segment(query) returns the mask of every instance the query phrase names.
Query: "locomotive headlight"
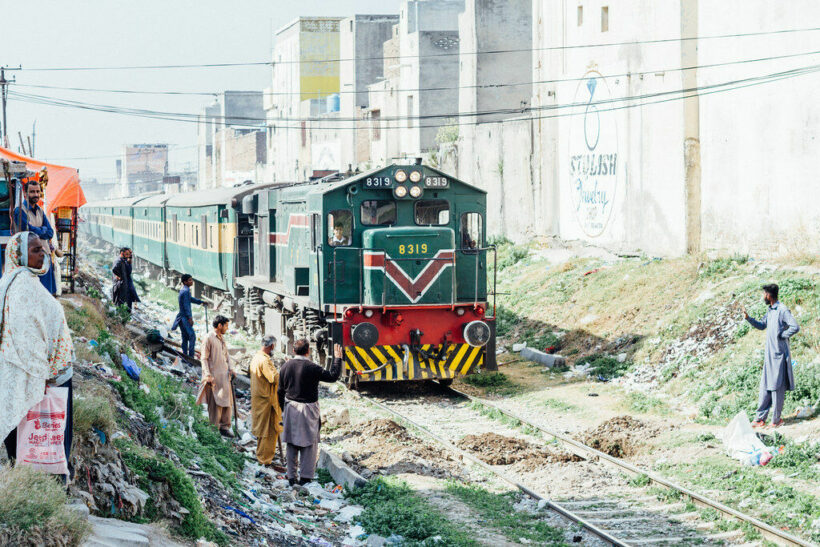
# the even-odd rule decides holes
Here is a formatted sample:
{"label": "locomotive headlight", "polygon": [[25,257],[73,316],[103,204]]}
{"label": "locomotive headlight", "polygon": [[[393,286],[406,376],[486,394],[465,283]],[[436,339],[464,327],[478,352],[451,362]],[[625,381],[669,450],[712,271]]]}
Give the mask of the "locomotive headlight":
{"label": "locomotive headlight", "polygon": [[466,324],[464,327],[463,333],[465,341],[471,346],[476,347],[482,347],[487,344],[491,335],[491,330],[488,324],[483,321],[477,320]]}
{"label": "locomotive headlight", "polygon": [[422,193],[422,188],[419,186],[415,186],[411,187],[409,192],[411,196],[411,197],[416,198],[420,197]]}
{"label": "locomotive headlight", "polygon": [[368,322],[364,322],[355,325],[352,330],[351,337],[356,346],[368,348],[373,346],[378,342],[379,334],[377,327],[373,324]]}
{"label": "locomotive headlight", "polygon": [[394,193],[396,197],[401,198],[406,197],[408,191],[406,186],[398,186],[394,189]]}
{"label": "locomotive headlight", "polygon": [[364,311],[364,313],[365,317],[370,318],[371,318],[374,314],[373,310],[369,309],[368,309]]}
{"label": "locomotive headlight", "polygon": [[407,179],[407,174],[405,171],[401,170],[397,170],[394,175],[395,180],[398,182],[402,183],[406,181]]}
{"label": "locomotive headlight", "polygon": [[421,179],[422,175],[420,171],[411,171],[409,177],[412,183],[418,183]]}

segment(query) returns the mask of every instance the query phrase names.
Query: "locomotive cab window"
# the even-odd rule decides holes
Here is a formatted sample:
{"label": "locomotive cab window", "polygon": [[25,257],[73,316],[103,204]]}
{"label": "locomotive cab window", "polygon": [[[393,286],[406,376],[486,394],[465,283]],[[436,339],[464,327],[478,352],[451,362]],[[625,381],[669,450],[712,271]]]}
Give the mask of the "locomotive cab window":
{"label": "locomotive cab window", "polygon": [[351,245],[352,229],[352,213],[348,210],[335,210],[328,213],[328,224],[327,228],[328,240],[329,245],[334,246],[347,246]]}
{"label": "locomotive cab window", "polygon": [[362,202],[360,210],[361,218],[362,225],[392,225],[396,223],[396,203],[391,200],[367,200]]}
{"label": "locomotive cab window", "polygon": [[450,214],[449,201],[440,199],[434,199],[432,200],[420,200],[415,203],[415,222],[419,225],[445,225],[450,223]]}
{"label": "locomotive cab window", "polygon": [[480,213],[472,212],[474,213],[465,213],[461,215],[460,231],[461,233],[461,247],[464,252],[469,253],[473,249],[477,249],[482,247],[483,236],[482,229],[482,217]]}

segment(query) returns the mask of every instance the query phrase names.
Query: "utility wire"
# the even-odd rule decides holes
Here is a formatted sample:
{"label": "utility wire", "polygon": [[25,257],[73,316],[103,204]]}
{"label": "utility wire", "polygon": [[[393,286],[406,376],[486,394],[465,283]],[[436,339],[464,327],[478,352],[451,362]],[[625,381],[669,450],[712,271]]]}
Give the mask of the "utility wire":
{"label": "utility wire", "polygon": [[[650,100],[678,94],[682,96],[655,101],[630,104],[608,110],[616,110],[681,99],[701,94],[707,94],[754,85],[787,78],[795,77],[820,71],[820,64],[795,69],[702,86],[615,98],[599,101],[577,102],[516,109],[502,109],[479,112],[442,114],[408,117],[393,117],[392,121],[404,121],[428,119],[446,119],[446,125],[474,125],[497,122],[500,120],[485,120],[465,121],[465,118],[477,118],[502,114],[518,116],[534,112],[585,108],[592,105],[597,106],[621,102]],[[18,100],[40,104],[102,111],[147,118],[194,123],[199,123],[189,115],[177,113],[149,111],[141,111],[137,109],[119,109],[112,107],[101,108],[94,105],[72,102],[64,102],[37,96],[29,97],[22,95]],[[356,127],[341,127],[326,126],[322,127],[311,127],[311,130],[354,130]],[[577,115],[584,112],[571,112],[567,114],[532,116],[528,119],[541,119],[572,115]],[[385,125],[380,129],[407,129],[401,125]],[[413,128],[440,127],[443,123],[428,125],[414,125]],[[275,126],[279,129],[302,129],[302,126]],[[267,120],[257,119],[260,124],[246,127],[264,128],[268,125],[261,125]],[[339,120],[332,118],[319,121],[335,122]],[[367,122],[371,120],[355,120]]]}
{"label": "utility wire", "polygon": [[[697,65],[630,72],[609,75],[608,78],[630,77],[635,76],[641,77],[647,75],[670,72],[678,72],[770,61],[820,54],[820,50],[814,50],[788,54]],[[14,81],[11,86],[19,88],[30,88],[122,94],[185,96],[210,96],[217,97],[224,92],[176,91],[150,91],[126,89],[110,89],[75,87],[67,87],[39,84],[22,84]],[[584,77],[566,78],[520,82],[449,86],[403,89],[368,90],[367,93],[392,93],[459,90],[464,89],[489,89],[525,86],[543,84],[582,81]],[[265,96],[304,96],[303,92],[230,91],[231,95],[250,95],[261,94]],[[329,94],[358,94],[364,91],[346,90],[339,90]]]}
{"label": "utility wire", "polygon": [[634,45],[657,44],[757,36],[778,35],[820,31],[820,27],[803,28],[703,36],[682,37],[658,39],[557,46],[465,52],[458,51],[432,54],[427,54],[363,57],[276,61],[263,61],[219,63],[152,65],[70,67],[44,67],[24,68],[20,70],[32,72],[37,71],[82,71],[115,70],[171,69],[237,67],[252,66],[273,66],[277,64],[321,64],[343,62],[432,58],[465,55],[486,55],[546,51],[557,51],[603,47],[614,47]]}

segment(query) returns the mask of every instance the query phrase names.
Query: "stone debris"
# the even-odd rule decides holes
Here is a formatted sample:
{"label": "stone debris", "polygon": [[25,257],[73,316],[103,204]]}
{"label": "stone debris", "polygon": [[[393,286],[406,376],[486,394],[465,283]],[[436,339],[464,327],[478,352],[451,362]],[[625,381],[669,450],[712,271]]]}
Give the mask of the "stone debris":
{"label": "stone debris", "polygon": [[512,346],[512,351],[515,352],[520,352],[527,347],[527,342],[524,342],[520,343],[514,343]]}

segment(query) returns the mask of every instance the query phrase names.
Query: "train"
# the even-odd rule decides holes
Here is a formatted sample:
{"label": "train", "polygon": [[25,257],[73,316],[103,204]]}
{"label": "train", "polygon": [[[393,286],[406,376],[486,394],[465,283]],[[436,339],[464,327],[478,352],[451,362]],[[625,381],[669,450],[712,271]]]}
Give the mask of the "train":
{"label": "train", "polygon": [[362,382],[433,380],[449,385],[456,377],[497,369],[495,343],[495,249],[485,241],[486,192],[434,168],[418,163],[392,165],[351,176],[338,175],[304,182],[243,185],[177,194],[157,194],[88,203],[82,209],[81,230],[91,237],[115,246],[132,248],[136,270],[175,287],[184,272],[194,277],[193,294],[209,301],[238,325],[254,333],[271,334],[290,344],[299,337],[311,341],[311,356],[328,367],[334,344],[343,346],[345,382],[355,387]]}

